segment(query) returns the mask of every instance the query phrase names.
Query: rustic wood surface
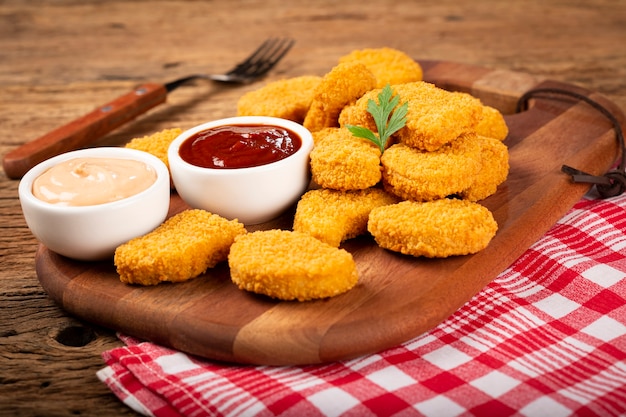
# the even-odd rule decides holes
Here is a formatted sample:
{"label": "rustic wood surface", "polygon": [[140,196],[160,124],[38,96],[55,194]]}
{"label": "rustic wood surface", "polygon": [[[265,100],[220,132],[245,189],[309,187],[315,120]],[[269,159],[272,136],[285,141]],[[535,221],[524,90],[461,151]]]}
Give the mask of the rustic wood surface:
{"label": "rustic wood surface", "polygon": [[[621,46],[626,39],[626,3],[613,0],[579,0],[502,2],[495,0],[421,2],[407,0],[369,2],[351,0],[307,2],[307,6],[275,0],[251,1],[145,1],[5,0],[0,3],[0,154],[5,154],[17,146],[42,135],[123,94],[142,82],[165,82],[193,72],[222,72],[247,54],[261,39],[272,36],[291,36],[297,40],[296,46],[268,79],[305,74],[323,74],[344,54],[356,48],[388,46],[398,48],[417,58],[463,62],[486,67],[517,71],[580,85],[602,94],[626,110],[626,57]],[[17,182],[0,173],[0,212],[2,216],[0,242],[0,410],[9,415],[133,415],[94,375],[102,366],[101,351],[121,345],[112,332],[81,321],[64,312],[48,297],[37,281],[34,258],[38,243],[26,228],[17,199]],[[168,127],[189,127],[205,120],[232,115],[237,97],[256,86],[221,88],[209,83],[198,82],[172,93],[166,104],[103,138],[101,144],[116,144]]]}

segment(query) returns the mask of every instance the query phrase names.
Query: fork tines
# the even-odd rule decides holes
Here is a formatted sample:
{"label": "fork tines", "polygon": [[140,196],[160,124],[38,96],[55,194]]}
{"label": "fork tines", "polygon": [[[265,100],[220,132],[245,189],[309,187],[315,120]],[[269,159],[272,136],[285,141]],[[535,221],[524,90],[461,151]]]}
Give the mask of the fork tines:
{"label": "fork tines", "polygon": [[291,39],[270,38],[265,41],[244,61],[238,64],[228,75],[238,76],[237,77],[254,79],[264,75],[276,65],[285,55],[293,45],[295,41]]}

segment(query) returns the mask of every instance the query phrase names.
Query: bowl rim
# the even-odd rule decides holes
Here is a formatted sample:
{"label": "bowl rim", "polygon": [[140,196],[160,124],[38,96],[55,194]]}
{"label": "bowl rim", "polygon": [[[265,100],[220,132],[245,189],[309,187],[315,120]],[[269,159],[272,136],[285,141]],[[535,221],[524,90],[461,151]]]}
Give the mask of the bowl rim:
{"label": "bowl rim", "polygon": [[[170,144],[168,148],[168,158],[171,169],[179,164],[189,171],[193,171],[199,174],[205,174],[209,173],[216,176],[231,176],[248,175],[262,172],[270,170],[279,169],[282,165],[289,164],[295,157],[300,156],[303,152],[309,155],[314,145],[313,141],[312,134],[306,127],[292,120],[270,116],[234,116],[209,121],[195,126],[184,131],[175,138]],[[264,164],[251,167],[235,168],[217,168],[201,167],[190,163],[184,160],[180,155],[178,151],[183,142],[193,135],[205,130],[221,126],[234,125],[262,125],[283,127],[291,130],[299,136],[302,142],[300,148],[292,154],[280,160]]]}
{"label": "bowl rim", "polygon": [[[138,200],[142,200],[146,194],[153,192],[156,188],[166,183],[168,191],[170,190],[170,177],[168,167],[157,157],[145,151],[122,147],[107,146],[105,147],[89,148],[71,151],[60,154],[40,162],[32,168],[22,177],[18,186],[18,196],[20,200],[38,208],[54,212],[65,213],[70,212],[74,214],[83,213],[100,212],[107,209],[125,207],[133,204]],[[142,191],[119,200],[98,204],[81,206],[59,205],[46,202],[35,197],[32,191],[32,184],[37,177],[56,164],[80,157],[131,159],[138,160],[150,165],[155,170],[157,177],[155,181]]]}

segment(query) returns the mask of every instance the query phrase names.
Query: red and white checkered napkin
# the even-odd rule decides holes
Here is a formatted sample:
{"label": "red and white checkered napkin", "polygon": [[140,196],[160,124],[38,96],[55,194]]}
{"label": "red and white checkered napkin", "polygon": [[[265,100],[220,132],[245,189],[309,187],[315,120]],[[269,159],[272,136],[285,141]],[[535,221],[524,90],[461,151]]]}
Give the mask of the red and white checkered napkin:
{"label": "red and white checkered napkin", "polygon": [[124,337],[127,346],[102,353],[107,366],[97,374],[124,403],[143,414],[158,416],[378,416],[401,415],[450,416],[609,416],[626,415],[626,242],[626,195],[607,200],[582,200],[539,241],[471,301],[435,329],[393,349],[348,361],[315,366],[291,367],[227,366],[196,358],[156,345]]}

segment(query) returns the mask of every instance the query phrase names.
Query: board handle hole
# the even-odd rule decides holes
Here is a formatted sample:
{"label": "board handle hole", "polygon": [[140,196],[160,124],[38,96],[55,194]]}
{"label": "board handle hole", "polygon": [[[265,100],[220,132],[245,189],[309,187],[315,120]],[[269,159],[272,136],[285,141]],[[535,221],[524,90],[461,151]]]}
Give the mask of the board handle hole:
{"label": "board handle hole", "polygon": [[82,326],[70,326],[63,329],[56,335],[55,340],[61,344],[66,346],[73,347],[80,347],[85,346],[91,342],[96,339],[96,334],[94,330],[88,327]]}

